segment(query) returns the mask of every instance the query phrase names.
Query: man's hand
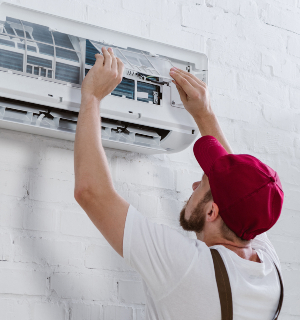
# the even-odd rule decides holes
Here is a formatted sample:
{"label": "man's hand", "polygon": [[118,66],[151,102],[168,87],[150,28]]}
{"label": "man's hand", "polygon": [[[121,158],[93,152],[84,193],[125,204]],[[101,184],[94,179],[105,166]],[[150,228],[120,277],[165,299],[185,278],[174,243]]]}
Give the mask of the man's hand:
{"label": "man's hand", "polygon": [[90,70],[84,79],[82,83],[81,93],[83,100],[88,99],[92,97],[97,99],[99,101],[114,90],[118,84],[122,81],[124,66],[123,62],[117,57],[115,57],[112,49],[109,47],[107,51],[105,47],[102,47],[103,56],[99,54],[95,54],[96,60],[94,66]]}
{"label": "man's hand", "polygon": [[203,117],[208,114],[212,114],[212,110],[210,104],[209,92],[206,84],[195,76],[187,72],[180,69],[173,69],[172,67],[170,74],[174,80],[172,81],[176,86],[184,106],[189,113],[195,118],[199,116]]}
{"label": "man's hand", "polygon": [[173,70],[172,67],[170,74],[174,80],[172,81],[176,86],[180,96],[182,102],[185,108],[193,117],[198,126],[199,129],[202,136],[209,135],[213,136],[221,143],[228,153],[233,153],[231,148],[224,135],[216,117],[211,107],[208,88],[206,84],[202,81],[190,73],[187,72],[180,69]]}

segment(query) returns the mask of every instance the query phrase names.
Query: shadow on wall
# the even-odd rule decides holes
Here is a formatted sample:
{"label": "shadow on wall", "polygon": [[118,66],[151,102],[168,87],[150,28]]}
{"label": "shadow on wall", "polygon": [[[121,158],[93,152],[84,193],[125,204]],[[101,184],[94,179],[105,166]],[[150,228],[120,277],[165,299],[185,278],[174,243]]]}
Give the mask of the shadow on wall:
{"label": "shadow on wall", "polygon": [[[73,143],[71,142],[1,130],[0,147],[1,177],[0,187],[1,217],[1,240],[3,248],[1,270],[2,277],[6,277],[5,286],[0,287],[0,294],[24,295],[24,299],[19,299],[22,305],[16,307],[15,314],[20,313],[25,320],[33,315],[34,319],[44,318],[47,313],[47,319],[64,320],[67,314],[71,320],[87,319],[94,320],[105,317],[111,319],[133,319],[133,314],[140,315],[142,320],[144,301],[140,296],[141,288],[140,278],[109,245],[74,199]],[[131,305],[135,303],[136,307],[124,306],[124,302]],[[38,303],[35,297],[39,297]]]}

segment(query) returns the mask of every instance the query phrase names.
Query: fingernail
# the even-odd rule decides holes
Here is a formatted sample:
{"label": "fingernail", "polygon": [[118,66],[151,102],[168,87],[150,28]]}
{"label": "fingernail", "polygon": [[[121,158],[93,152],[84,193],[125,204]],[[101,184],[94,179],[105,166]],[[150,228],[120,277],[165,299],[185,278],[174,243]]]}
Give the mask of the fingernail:
{"label": "fingernail", "polygon": [[174,74],[174,71],[171,71],[170,73],[171,75]]}
{"label": "fingernail", "polygon": [[171,70],[176,70],[177,68],[176,67],[172,67]]}

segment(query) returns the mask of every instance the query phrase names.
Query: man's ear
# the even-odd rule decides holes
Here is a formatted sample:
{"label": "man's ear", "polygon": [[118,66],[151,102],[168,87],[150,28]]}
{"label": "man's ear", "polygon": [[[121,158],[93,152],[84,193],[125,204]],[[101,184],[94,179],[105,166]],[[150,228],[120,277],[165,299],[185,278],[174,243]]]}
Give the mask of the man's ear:
{"label": "man's ear", "polygon": [[213,202],[209,202],[209,207],[206,219],[207,221],[212,222],[216,220],[219,215],[219,209],[217,204]]}

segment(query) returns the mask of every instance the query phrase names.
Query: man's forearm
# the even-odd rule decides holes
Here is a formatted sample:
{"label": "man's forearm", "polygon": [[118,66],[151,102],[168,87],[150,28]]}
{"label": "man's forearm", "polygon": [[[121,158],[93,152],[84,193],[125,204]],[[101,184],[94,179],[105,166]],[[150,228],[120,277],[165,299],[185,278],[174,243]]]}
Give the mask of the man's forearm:
{"label": "man's forearm", "polygon": [[92,97],[83,99],[79,113],[76,131],[74,150],[75,187],[75,190],[79,191],[96,190],[101,194],[112,192],[114,190],[107,160],[102,144],[101,137],[101,128],[99,104],[99,100]]}
{"label": "man's forearm", "polygon": [[210,113],[202,114],[204,113],[194,116],[195,123],[196,122],[202,136],[209,135],[213,136],[214,137],[218,140],[228,153],[232,154],[233,152],[220,126],[216,116],[213,112],[213,111],[208,112]]}

